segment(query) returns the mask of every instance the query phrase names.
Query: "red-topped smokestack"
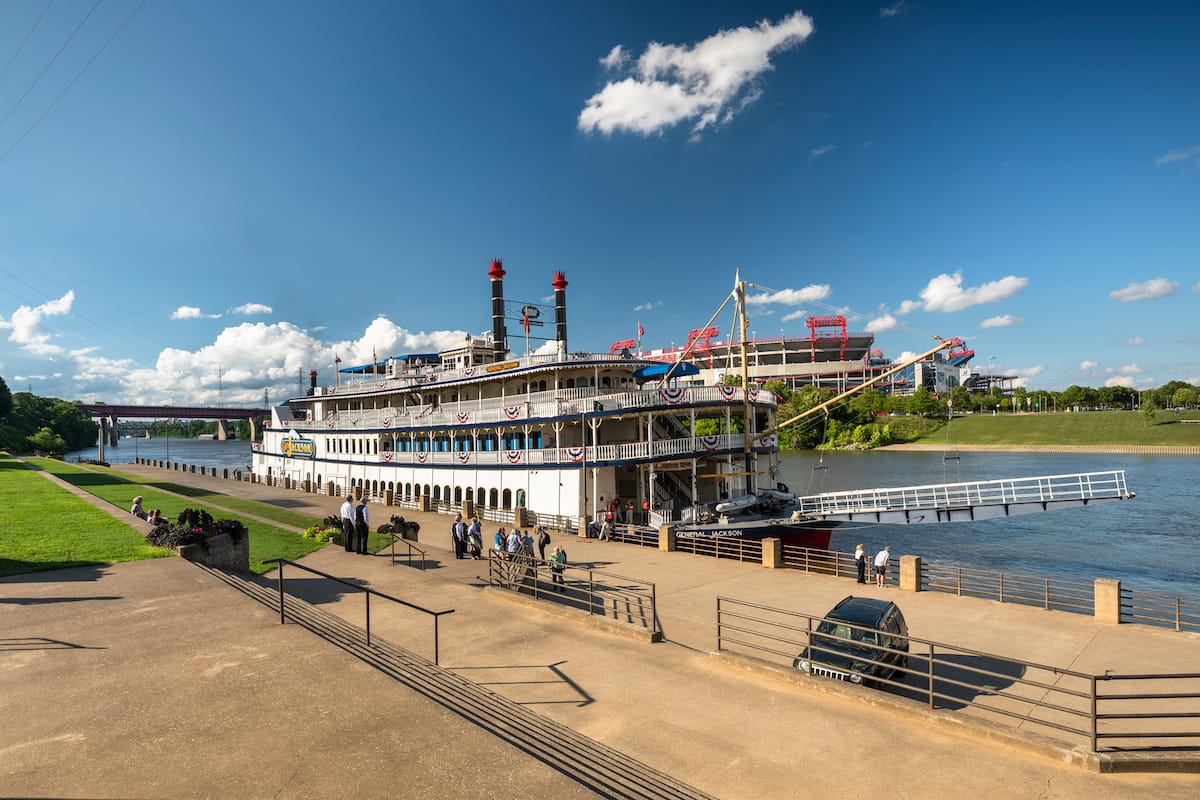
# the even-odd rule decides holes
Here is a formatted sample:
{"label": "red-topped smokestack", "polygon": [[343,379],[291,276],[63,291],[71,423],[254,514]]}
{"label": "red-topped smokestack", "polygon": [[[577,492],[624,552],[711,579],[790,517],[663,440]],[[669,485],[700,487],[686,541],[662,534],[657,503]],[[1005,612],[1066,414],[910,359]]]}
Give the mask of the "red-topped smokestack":
{"label": "red-topped smokestack", "polygon": [[562,271],[556,271],[553,276],[552,285],[554,292],[556,328],[556,337],[559,347],[560,353],[565,354],[567,346],[566,303],[565,298],[565,291],[568,284]]}
{"label": "red-topped smokestack", "polygon": [[490,263],[490,268],[488,273],[492,287],[492,308],[494,351],[495,360],[500,361],[505,357],[507,350],[504,316],[503,279],[505,274],[501,259],[493,259]]}

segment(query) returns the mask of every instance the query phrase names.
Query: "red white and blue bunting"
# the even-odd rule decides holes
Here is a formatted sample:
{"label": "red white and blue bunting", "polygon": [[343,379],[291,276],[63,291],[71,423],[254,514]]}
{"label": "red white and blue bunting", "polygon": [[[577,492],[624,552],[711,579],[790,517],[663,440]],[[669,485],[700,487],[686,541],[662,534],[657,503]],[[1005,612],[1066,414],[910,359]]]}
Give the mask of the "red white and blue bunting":
{"label": "red white and blue bunting", "polygon": [[682,402],[686,393],[686,389],[675,387],[663,387],[659,389],[660,396],[669,404],[676,405]]}
{"label": "red white and blue bunting", "polygon": [[470,420],[470,411],[463,411],[461,412],[457,412],[456,417],[458,424],[467,424]]}
{"label": "red white and blue bunting", "polygon": [[520,463],[523,459],[524,450],[511,450],[505,449],[505,457],[509,463],[515,465]]}
{"label": "red white and blue bunting", "polygon": [[705,435],[700,437],[701,444],[704,449],[708,451],[713,451],[719,446],[721,437],[717,435]]}
{"label": "red white and blue bunting", "polygon": [[751,385],[748,389],[748,395],[751,403],[756,402],[760,391],[758,385]]}
{"label": "red white and blue bunting", "polygon": [[386,417],[381,420],[381,426],[386,429],[391,427],[393,422],[393,417]]}
{"label": "red white and blue bunting", "polygon": [[427,463],[428,458],[429,454],[425,451],[419,451],[415,453],[416,457],[417,464],[423,464]]}
{"label": "red white and blue bunting", "polygon": [[582,462],[585,452],[585,447],[567,447],[562,449],[564,454],[569,461],[577,463]]}
{"label": "red white and blue bunting", "polygon": [[462,373],[464,377],[473,377],[476,372],[476,367],[472,366],[470,367],[466,367],[462,369]]}
{"label": "red white and blue bunting", "polygon": [[460,463],[465,465],[470,462],[472,453],[469,451],[458,451],[457,456]]}
{"label": "red white and blue bunting", "polygon": [[718,388],[721,398],[729,403],[734,400],[736,395],[736,387],[728,386],[719,386]]}
{"label": "red white and blue bunting", "polygon": [[772,447],[777,445],[778,437],[775,433],[759,437],[756,441],[756,445],[763,447]]}
{"label": "red white and blue bunting", "polygon": [[394,455],[393,451],[384,451],[382,454],[382,461],[385,463],[390,463],[392,460]]}
{"label": "red white and blue bunting", "polygon": [[518,419],[521,415],[522,407],[518,405],[508,406],[503,407],[503,412],[506,418],[512,420]]}

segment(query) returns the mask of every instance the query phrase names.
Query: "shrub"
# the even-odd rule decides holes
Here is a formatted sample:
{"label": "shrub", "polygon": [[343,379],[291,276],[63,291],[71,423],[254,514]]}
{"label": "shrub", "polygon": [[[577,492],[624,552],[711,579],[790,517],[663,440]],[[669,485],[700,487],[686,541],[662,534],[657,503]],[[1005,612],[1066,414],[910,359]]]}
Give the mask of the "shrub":
{"label": "shrub", "polygon": [[175,522],[157,526],[154,530],[146,535],[147,542],[157,546],[175,548],[185,545],[204,543],[207,539],[223,534],[228,534],[233,543],[238,543],[248,534],[248,530],[242,522],[234,519],[214,520],[210,513],[201,509],[184,509]]}

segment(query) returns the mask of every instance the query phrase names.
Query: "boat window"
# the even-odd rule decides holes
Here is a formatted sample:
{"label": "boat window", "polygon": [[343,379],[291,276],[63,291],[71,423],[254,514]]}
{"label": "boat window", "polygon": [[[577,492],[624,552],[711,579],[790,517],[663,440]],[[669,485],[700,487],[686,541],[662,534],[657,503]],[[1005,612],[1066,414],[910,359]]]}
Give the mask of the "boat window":
{"label": "boat window", "polygon": [[462,502],[462,492],[461,487],[455,486],[453,491],[454,503],[459,506]]}
{"label": "boat window", "polygon": [[509,489],[504,489],[502,497],[502,508],[507,509],[511,508],[512,496],[512,491]]}
{"label": "boat window", "polygon": [[519,489],[516,493],[516,503],[517,507],[525,507],[526,503],[526,496],[524,490]]}
{"label": "boat window", "polygon": [[451,502],[451,487],[447,485],[443,489],[443,501],[447,504]]}
{"label": "boat window", "polygon": [[490,508],[499,508],[498,498],[499,500],[499,494],[497,489],[491,489],[489,495],[489,502],[488,504]]}
{"label": "boat window", "polygon": [[565,388],[575,388],[575,378],[568,378],[565,382]]}

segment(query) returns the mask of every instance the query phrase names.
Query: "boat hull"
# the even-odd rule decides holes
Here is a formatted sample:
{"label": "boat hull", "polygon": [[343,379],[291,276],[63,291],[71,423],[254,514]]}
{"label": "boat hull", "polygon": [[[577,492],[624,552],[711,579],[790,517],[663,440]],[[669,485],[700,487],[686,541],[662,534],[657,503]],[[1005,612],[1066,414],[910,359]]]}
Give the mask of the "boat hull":
{"label": "boat hull", "polygon": [[699,524],[682,524],[675,530],[676,539],[710,540],[725,539],[760,540],[777,537],[784,544],[819,549],[828,549],[832,528],[836,527],[838,523],[821,520],[808,520],[794,521],[789,519],[763,518],[764,519],[731,520],[725,523]]}

